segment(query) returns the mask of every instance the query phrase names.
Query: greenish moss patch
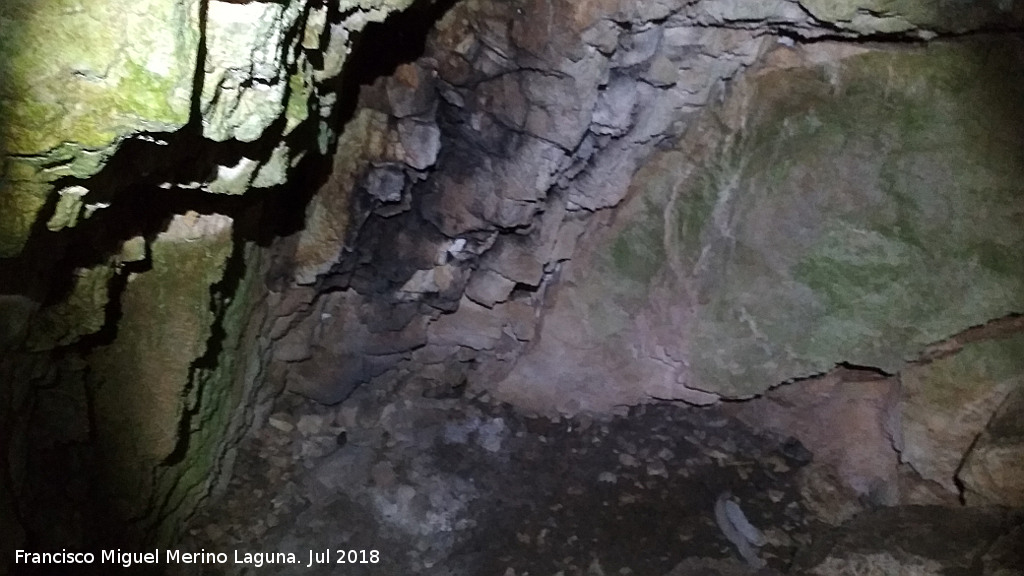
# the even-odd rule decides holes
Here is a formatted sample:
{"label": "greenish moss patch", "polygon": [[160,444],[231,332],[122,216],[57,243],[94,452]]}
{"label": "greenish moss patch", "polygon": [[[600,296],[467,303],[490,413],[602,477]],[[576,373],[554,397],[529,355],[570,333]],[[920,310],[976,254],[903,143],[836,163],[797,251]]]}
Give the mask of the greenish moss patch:
{"label": "greenish moss patch", "polygon": [[593,267],[576,280],[587,321],[608,327],[594,337],[612,338],[641,314],[658,320],[674,307],[686,322],[661,328],[679,336],[664,346],[685,346],[691,386],[730,397],[753,396],[780,382],[825,371],[842,362],[896,371],[928,345],[975,325],[1024,309],[1024,193],[1024,85],[1016,81],[1024,72],[1017,39],[932,44],[922,49],[875,50],[827,64],[768,71],[737,87],[734,96],[753,103],[741,117],[707,118],[705,126],[692,130],[702,140],[686,140],[648,163],[633,180],[634,194],[619,211],[607,240],[597,247]]}

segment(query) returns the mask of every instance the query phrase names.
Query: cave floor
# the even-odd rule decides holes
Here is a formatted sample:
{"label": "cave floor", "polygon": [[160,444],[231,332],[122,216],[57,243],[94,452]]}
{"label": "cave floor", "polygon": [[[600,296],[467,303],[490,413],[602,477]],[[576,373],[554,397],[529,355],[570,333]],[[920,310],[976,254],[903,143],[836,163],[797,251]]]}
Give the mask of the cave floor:
{"label": "cave floor", "polygon": [[[1024,513],[1010,510],[926,507],[879,508],[860,500],[859,511],[842,526],[830,526],[819,519],[805,502],[811,455],[795,440],[755,434],[721,409],[662,404],[634,407],[620,417],[561,419],[522,416],[504,405],[411,386],[365,387],[340,406],[325,407],[288,395],[279,400],[269,424],[240,445],[234,474],[221,497],[193,521],[181,548],[228,553],[231,563],[177,567],[174,574],[349,575],[584,576],[619,575],[668,576],[754,574],[1024,574]],[[768,565],[759,571],[747,565],[715,522],[715,500],[726,490],[768,541],[758,552]],[[233,564],[236,553],[294,552],[295,564]],[[330,559],[310,565],[311,552]]]}

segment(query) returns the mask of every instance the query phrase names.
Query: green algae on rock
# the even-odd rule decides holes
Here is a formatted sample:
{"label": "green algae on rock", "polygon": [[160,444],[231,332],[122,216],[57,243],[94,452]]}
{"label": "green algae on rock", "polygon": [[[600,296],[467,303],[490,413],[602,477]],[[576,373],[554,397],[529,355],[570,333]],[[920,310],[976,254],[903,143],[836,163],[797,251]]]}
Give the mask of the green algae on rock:
{"label": "green algae on rock", "polygon": [[[109,155],[125,136],[142,131],[174,131],[189,121],[193,78],[199,41],[198,0],[144,0],[77,3],[73,11],[63,2],[38,2],[34,0],[9,0],[0,5],[0,110],[0,153],[4,158],[4,169],[0,177],[0,258],[18,254],[53,189],[47,183],[63,175],[86,178],[100,170],[95,158]],[[10,162],[35,165],[34,171],[12,170]]]}
{"label": "green algae on rock", "polygon": [[231,219],[220,215],[201,216],[193,213],[174,217],[168,229],[153,241],[151,247],[152,270],[129,278],[121,303],[122,316],[116,338],[110,345],[97,350],[91,357],[92,377],[97,384],[94,401],[97,432],[109,496],[125,519],[145,516],[155,494],[154,473],[181,446],[188,446],[190,429],[180,429],[185,413],[193,408],[198,399],[192,398],[194,363],[207,353],[217,316],[211,308],[211,287],[222,279],[226,263],[233,250]]}
{"label": "green algae on rock", "polygon": [[966,2],[923,2],[919,0],[800,0],[799,4],[813,16],[840,29],[863,34],[891,34],[913,30],[920,30],[931,36],[939,32],[962,32],[986,27],[1003,26],[1024,21],[1024,4],[994,0],[985,0]]}
{"label": "green algae on rock", "polygon": [[1013,79],[1023,66],[1013,55],[1015,42],[936,45],[915,53],[877,52],[850,57],[832,68],[768,72],[755,80],[758,108],[745,121],[741,156],[748,159],[735,174],[737,190],[720,189],[718,202],[727,203],[721,229],[709,221],[700,246],[687,248],[708,258],[708,265],[698,272],[697,310],[691,363],[696,385],[729,395],[753,394],[781,381],[822,372],[842,362],[894,371],[928,345],[974,325],[1024,309],[1024,260],[1015,248],[1024,242],[1018,219],[1024,204],[1015,188],[1024,176],[1024,164],[1014,151],[1021,147],[1024,92]]}
{"label": "green algae on rock", "polygon": [[[649,357],[672,382],[630,369],[616,376],[619,399],[645,394],[662,398],[701,391],[726,398],[748,398],[786,381],[826,372],[840,362],[897,372],[926,346],[986,321],[1024,310],[1024,230],[1019,225],[1024,203],[1018,184],[1024,180],[1024,89],[1015,80],[1024,69],[1017,39],[932,44],[914,49],[872,49],[824,43],[795,49],[780,47],[766,57],[766,64],[735,85],[722,105],[710,111],[673,149],[657,153],[634,177],[630,196],[587,250],[567,270],[540,337],[558,352],[536,349],[520,360],[506,386],[522,386],[542,365],[608,363],[636,367]],[[598,397],[609,387],[589,378]]]}

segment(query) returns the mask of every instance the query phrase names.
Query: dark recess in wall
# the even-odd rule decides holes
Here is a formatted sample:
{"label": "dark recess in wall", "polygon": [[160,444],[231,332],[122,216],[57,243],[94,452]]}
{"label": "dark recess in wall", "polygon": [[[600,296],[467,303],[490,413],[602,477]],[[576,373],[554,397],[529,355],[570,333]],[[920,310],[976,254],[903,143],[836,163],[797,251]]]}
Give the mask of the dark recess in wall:
{"label": "dark recess in wall", "polygon": [[[162,182],[204,182],[219,165],[234,166],[240,158],[267,158],[277,142],[236,142],[214,143],[202,137],[201,117],[195,109],[189,124],[173,134],[143,134],[126,140],[99,173],[85,181],[71,178],[55,182],[56,188],[85,184],[90,190],[87,201],[110,204],[74,227],[51,233],[46,227],[46,217],[37,222],[23,253],[16,258],[0,259],[0,294],[21,294],[42,304],[61,302],[72,289],[75,269],[100,265],[119,252],[124,241],[141,235],[151,242],[175,215],[193,211],[203,214],[222,213],[234,219],[235,253],[221,283],[214,290],[228,289],[242,277],[240,247],[247,241],[267,247],[303,228],[306,205],[319,188],[329,180],[333,154],[310,154],[293,172],[287,184],[276,188],[250,191],[240,196],[217,195],[194,189],[161,187]],[[418,1],[405,12],[369,26],[355,38],[353,50],[339,81],[326,89],[338,89],[340,103],[330,120],[340,131],[352,117],[358,100],[358,87],[390,74],[402,63],[413,61],[422,56],[429,32],[456,0]],[[18,494],[20,515],[36,514],[41,507],[70,508],[84,520],[88,549],[116,548],[125,528],[108,515],[104,505],[91,497],[52,501],[39,495],[63,492],[69,479],[62,475],[29,479],[27,492]],[[120,303],[128,272],[144,272],[150,265],[149,261],[130,263],[111,281],[105,325],[100,331],[53,352],[54,357],[67,354],[87,357],[91,350],[114,341],[121,314]],[[305,149],[316,146],[317,123],[309,122],[287,138],[292,149]],[[208,353],[194,368],[207,368],[219,349],[223,330],[214,330]],[[47,529],[23,521],[29,549],[48,540],[35,531]],[[0,422],[0,463],[6,471],[10,438],[4,422]],[[58,199],[55,193],[41,213],[53,214]],[[285,120],[281,119],[267,130],[268,134],[281,133]],[[14,574],[50,573],[23,566]],[[89,461],[89,446],[74,446]],[[10,383],[0,382],[0,398],[4,398]],[[201,77],[196,76],[196,94],[201,92]],[[28,410],[39,408],[32,402],[24,403]],[[180,449],[171,458],[181,458]]]}
{"label": "dark recess in wall", "polygon": [[354,37],[350,58],[340,80],[341,90],[338,109],[339,119],[342,125],[347,122],[355,111],[360,91],[345,87],[368,85],[380,78],[392,75],[399,65],[415,61],[424,54],[427,36],[437,23],[458,0],[431,0],[417,3],[404,11],[392,14],[383,22],[370,24]]}

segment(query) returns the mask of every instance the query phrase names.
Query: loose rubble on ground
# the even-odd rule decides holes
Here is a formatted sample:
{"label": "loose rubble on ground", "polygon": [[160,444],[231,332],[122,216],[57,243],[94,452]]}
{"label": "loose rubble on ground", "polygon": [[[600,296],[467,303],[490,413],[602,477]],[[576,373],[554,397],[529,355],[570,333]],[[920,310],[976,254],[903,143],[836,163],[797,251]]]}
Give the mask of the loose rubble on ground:
{"label": "loose rubble on ground", "polygon": [[[439,390],[412,383],[376,382],[337,406],[325,406],[288,394],[278,400],[266,424],[239,447],[234,474],[215,503],[194,519],[183,547],[221,552],[294,552],[297,564],[178,566],[180,574],[345,575],[585,576],[618,575],[672,576],[770,574],[978,574],[1006,576],[1024,573],[1024,513],[995,508],[881,507],[866,501],[842,502],[843,491],[832,491],[836,508],[857,508],[851,519],[834,526],[814,512],[829,495],[815,494],[815,505],[808,505],[808,486],[827,486],[829,478],[817,478],[812,454],[796,439],[755,432],[731,416],[727,407],[697,408],[670,403],[633,407],[614,417],[559,419],[525,416],[486,397],[455,388]],[[338,565],[339,552],[358,550],[357,561],[376,549],[378,561]],[[310,552],[330,552],[331,563],[308,566]]]}

